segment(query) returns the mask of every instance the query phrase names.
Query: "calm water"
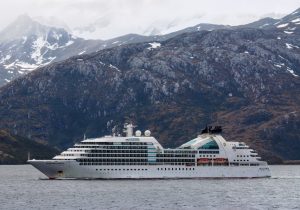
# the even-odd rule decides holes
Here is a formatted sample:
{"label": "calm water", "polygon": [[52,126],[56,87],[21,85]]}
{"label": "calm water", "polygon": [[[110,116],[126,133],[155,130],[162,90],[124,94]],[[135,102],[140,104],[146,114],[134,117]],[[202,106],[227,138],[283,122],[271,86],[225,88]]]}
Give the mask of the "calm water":
{"label": "calm water", "polygon": [[23,165],[19,166],[0,166],[0,209],[92,209],[229,209],[300,209],[300,166],[272,166],[271,168],[273,177],[268,179],[218,179],[176,180],[46,180],[44,176],[30,165]]}

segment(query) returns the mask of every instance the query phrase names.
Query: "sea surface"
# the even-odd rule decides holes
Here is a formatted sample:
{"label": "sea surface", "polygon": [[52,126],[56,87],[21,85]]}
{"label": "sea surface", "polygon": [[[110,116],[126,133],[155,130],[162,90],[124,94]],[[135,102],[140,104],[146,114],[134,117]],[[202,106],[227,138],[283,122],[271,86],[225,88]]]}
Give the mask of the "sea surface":
{"label": "sea surface", "polygon": [[207,209],[244,209],[300,209],[300,166],[271,166],[272,178],[248,179],[180,179],[158,180],[49,180],[42,174],[30,165],[0,165],[0,209],[6,210],[11,209],[125,209]]}

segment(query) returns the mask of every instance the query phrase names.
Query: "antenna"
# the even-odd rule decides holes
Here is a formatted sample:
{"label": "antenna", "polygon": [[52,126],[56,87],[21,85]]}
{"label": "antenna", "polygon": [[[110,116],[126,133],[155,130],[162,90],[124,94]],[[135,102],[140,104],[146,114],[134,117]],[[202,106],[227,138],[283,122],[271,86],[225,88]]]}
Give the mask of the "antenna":
{"label": "antenna", "polygon": [[134,125],[130,123],[130,124],[125,123],[124,125],[124,129],[123,132],[126,133],[126,137],[130,137],[133,136],[133,128],[137,127],[135,126]]}
{"label": "antenna", "polygon": [[28,152],[28,160],[30,160],[30,152]]}
{"label": "antenna", "polygon": [[84,136],[83,140],[86,140],[86,134],[84,132]]}

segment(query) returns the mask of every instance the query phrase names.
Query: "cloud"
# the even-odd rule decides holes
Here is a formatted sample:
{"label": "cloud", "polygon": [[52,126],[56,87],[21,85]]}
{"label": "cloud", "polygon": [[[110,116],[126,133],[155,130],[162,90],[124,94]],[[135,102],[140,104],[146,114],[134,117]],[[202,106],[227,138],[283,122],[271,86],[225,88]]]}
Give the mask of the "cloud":
{"label": "cloud", "polygon": [[233,25],[244,24],[258,19],[262,17],[271,16],[277,18],[296,10],[300,5],[299,0],[41,0],[10,0],[2,2],[0,10],[1,15],[0,24],[0,29],[4,28],[7,24],[13,21],[18,15],[26,13],[33,17],[40,16],[53,16],[65,22],[72,29],[80,27],[85,27],[98,22],[99,26],[104,26],[99,38],[107,38],[128,33],[142,33],[148,30],[151,26],[156,25],[158,29],[173,25],[180,24],[176,27],[185,27],[189,24],[196,24],[201,22]]}

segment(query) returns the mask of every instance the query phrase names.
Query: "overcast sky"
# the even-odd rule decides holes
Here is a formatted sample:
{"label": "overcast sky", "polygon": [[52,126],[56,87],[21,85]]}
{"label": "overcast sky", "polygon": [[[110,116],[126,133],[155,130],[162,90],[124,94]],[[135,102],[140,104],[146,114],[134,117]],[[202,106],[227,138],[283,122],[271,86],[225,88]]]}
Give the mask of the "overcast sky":
{"label": "overcast sky", "polygon": [[96,21],[104,28],[102,31],[104,38],[107,38],[128,33],[145,33],[149,26],[156,25],[161,28],[167,26],[178,25],[177,27],[191,26],[203,22],[235,25],[247,23],[267,16],[278,18],[290,13],[300,7],[300,0],[1,0],[0,15],[0,30],[15,19],[18,15],[26,13],[32,17],[43,16],[49,17],[53,16],[58,18],[65,22],[71,29],[78,27],[86,26]]}

